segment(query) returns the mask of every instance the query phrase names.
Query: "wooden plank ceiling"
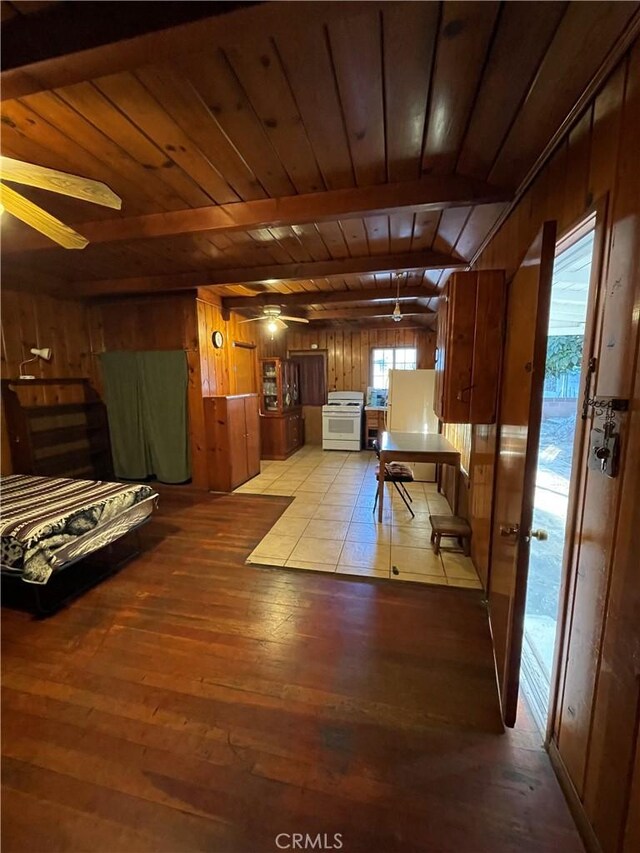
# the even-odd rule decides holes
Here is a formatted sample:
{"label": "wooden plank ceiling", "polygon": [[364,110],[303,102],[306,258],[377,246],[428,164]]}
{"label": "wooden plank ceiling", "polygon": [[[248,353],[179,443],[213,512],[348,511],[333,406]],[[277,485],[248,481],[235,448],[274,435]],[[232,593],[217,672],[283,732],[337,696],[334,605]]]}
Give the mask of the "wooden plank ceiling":
{"label": "wooden plank ceiling", "polygon": [[[123,198],[120,213],[27,187],[20,192],[93,240],[82,252],[60,249],[5,213],[2,220],[4,286],[42,288],[85,297],[210,286],[240,308],[239,298],[269,292],[286,295],[325,292],[394,290],[396,274],[406,271],[401,287],[422,288],[426,299],[451,270],[471,260],[550,141],[625,32],[638,21],[636,2],[487,2],[265,3],[127,41],[3,71],[2,154],[103,181]],[[11,14],[27,4],[3,4],[3,36],[6,44],[16,23],[42,29],[63,4],[45,4],[26,20]],[[314,317],[337,306],[309,298]]]}

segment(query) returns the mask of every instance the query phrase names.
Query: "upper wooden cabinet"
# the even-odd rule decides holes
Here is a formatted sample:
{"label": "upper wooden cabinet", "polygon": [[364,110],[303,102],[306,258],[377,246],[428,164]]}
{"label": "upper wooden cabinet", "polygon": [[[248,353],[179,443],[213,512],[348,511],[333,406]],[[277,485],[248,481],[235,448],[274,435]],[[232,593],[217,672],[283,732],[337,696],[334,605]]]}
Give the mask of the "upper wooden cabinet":
{"label": "upper wooden cabinet", "polygon": [[437,324],[436,381],[434,408],[437,415],[444,423],[494,423],[496,414],[502,350],[506,292],[504,272],[500,270],[454,273],[450,278],[439,301]]}
{"label": "upper wooden cabinet", "polygon": [[277,416],[300,406],[299,371],[297,364],[291,360],[274,357],[260,359],[261,402],[260,408],[261,415],[273,415]]}

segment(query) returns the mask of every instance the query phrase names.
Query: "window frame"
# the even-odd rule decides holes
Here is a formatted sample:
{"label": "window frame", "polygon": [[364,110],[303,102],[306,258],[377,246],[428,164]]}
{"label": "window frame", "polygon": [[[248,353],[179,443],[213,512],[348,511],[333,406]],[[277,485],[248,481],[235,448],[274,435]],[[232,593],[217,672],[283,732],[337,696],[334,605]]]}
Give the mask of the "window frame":
{"label": "window frame", "polygon": [[[383,388],[388,391],[388,370],[393,369],[417,369],[418,363],[418,347],[415,345],[411,346],[399,345],[395,346],[376,346],[370,348],[369,367],[369,387],[378,388],[381,386],[376,385],[374,380],[375,372],[374,364],[376,351],[393,351],[393,365],[387,369],[387,381]],[[415,353],[413,367],[398,366],[396,362],[396,353],[401,350],[403,351],[411,350]]]}

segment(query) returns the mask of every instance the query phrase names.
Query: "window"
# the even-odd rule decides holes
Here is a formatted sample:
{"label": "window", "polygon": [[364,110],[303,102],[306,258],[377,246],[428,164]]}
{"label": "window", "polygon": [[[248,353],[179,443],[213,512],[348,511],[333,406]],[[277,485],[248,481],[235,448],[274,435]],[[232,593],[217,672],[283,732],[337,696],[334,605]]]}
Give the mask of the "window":
{"label": "window", "polygon": [[371,386],[377,389],[386,389],[388,386],[388,371],[391,369],[400,369],[411,370],[416,369],[417,363],[417,348],[390,347],[388,348],[372,348],[372,357]]}

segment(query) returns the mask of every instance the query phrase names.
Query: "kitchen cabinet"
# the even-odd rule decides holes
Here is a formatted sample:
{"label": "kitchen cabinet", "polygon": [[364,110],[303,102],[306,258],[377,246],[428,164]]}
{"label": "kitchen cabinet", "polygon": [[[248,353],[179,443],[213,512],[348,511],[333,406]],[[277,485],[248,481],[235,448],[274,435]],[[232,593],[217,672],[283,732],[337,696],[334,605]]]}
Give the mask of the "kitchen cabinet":
{"label": "kitchen cabinet", "polygon": [[260,360],[261,394],[260,413],[265,416],[277,416],[300,406],[299,373],[298,365],[293,360],[278,358],[266,358]]}
{"label": "kitchen cabinet", "polygon": [[260,413],[261,455],[263,459],[284,460],[304,444],[303,425],[299,386],[299,367],[293,360],[277,358],[260,359],[261,394]]}
{"label": "kitchen cabinet", "polygon": [[237,395],[204,398],[205,425],[207,445],[208,488],[213,491],[229,492],[260,473],[260,438],[259,399],[257,394]]}
{"label": "kitchen cabinet", "polygon": [[365,407],[365,447],[370,450],[373,449],[373,441],[376,440],[380,441],[382,433],[385,429],[385,421],[386,409],[382,408],[373,408]]}
{"label": "kitchen cabinet", "polygon": [[304,444],[304,425],[301,408],[299,408],[278,416],[272,417],[261,416],[261,458],[269,460],[284,460]]}
{"label": "kitchen cabinet", "polygon": [[448,281],[439,300],[437,323],[436,378],[434,409],[439,419],[446,423],[486,424],[495,422],[496,414],[504,331],[506,295],[504,272],[499,270],[454,273]]}

